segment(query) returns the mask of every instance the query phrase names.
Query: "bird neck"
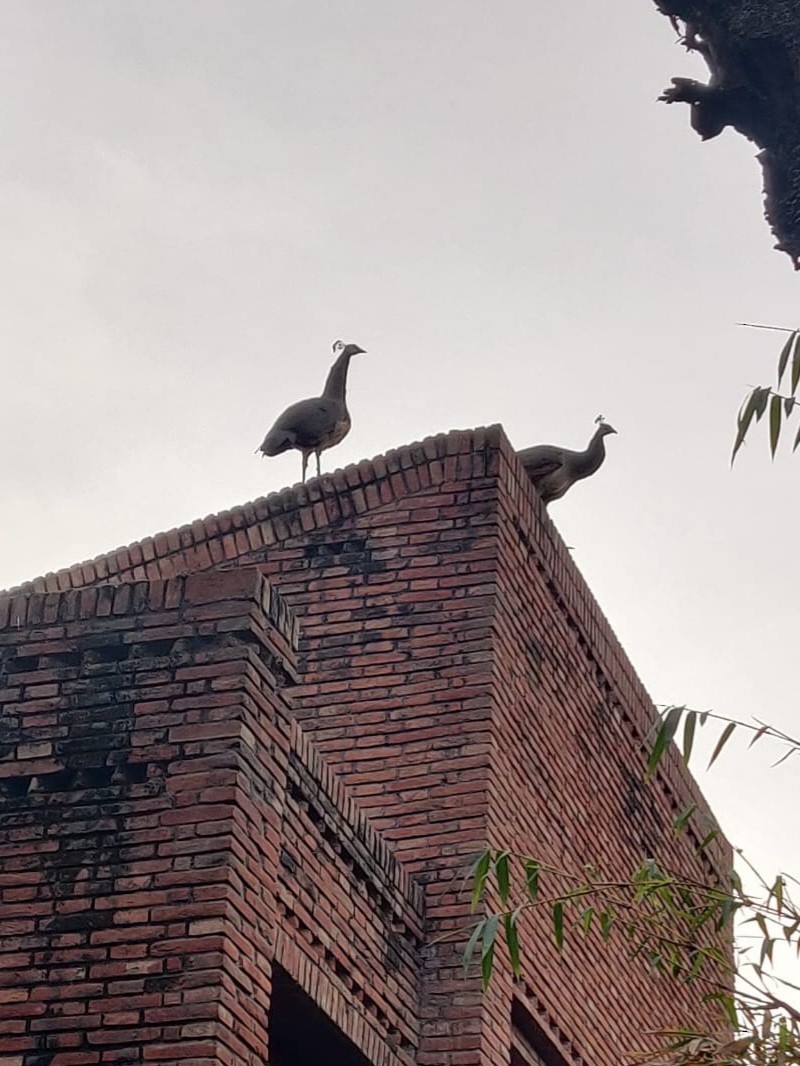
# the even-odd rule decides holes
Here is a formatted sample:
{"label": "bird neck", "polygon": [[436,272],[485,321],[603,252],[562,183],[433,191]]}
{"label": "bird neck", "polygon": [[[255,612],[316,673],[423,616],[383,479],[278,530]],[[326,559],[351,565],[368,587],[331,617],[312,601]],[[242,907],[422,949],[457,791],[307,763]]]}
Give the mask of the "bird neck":
{"label": "bird neck", "polygon": [[604,435],[599,427],[595,432],[586,451],[587,461],[587,472],[590,474],[595,472],[601,465],[605,457]]}
{"label": "bird neck", "polygon": [[329,372],[324,389],[323,394],[326,398],[338,400],[345,403],[347,375],[350,358],[349,354],[342,353],[334,363]]}

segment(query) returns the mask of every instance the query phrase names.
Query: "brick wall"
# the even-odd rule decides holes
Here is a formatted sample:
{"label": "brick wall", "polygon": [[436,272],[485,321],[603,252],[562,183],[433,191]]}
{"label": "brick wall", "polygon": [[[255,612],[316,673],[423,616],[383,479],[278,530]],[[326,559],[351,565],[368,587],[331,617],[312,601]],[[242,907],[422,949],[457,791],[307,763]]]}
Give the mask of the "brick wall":
{"label": "brick wall", "polygon": [[[713,847],[708,855],[696,852],[701,840],[692,832],[677,839],[670,828],[675,817],[692,800],[702,801],[673,754],[651,782],[644,783],[646,759],[653,741],[654,710],[561,541],[536,500],[533,487],[513,454],[503,453],[499,478],[506,488],[499,501],[497,595],[494,617],[493,749],[488,838],[499,848],[533,855],[553,867],[573,872],[580,882],[584,863],[593,863],[604,880],[627,880],[641,859],[651,855],[699,880],[709,879],[730,860],[724,847]],[[626,961],[631,948],[618,928],[607,945],[596,932],[584,941],[580,933],[568,934],[563,955],[555,947],[549,908],[523,913],[519,930],[524,954],[523,976],[515,991],[569,1063],[620,1062],[651,1033],[678,1021],[714,1024],[717,1012],[701,1002],[704,989],[657,975],[642,962]],[[494,1032],[509,1024],[512,984],[507,969],[489,1006],[488,1028]],[[569,887],[543,873],[540,891],[544,899]],[[486,1062],[507,1063],[500,1052]]]}
{"label": "brick wall", "polygon": [[244,570],[0,599],[0,1062],[5,1066],[64,1066],[141,1062],[260,1065],[267,1059],[271,964],[274,958],[328,1009],[353,1042],[380,1066],[410,1063],[416,1046],[417,958],[421,936],[420,895],[320,760],[288,711],[285,698],[295,684],[296,621],[258,573]]}
{"label": "brick wall", "polygon": [[[443,435],[41,579],[33,587],[50,589],[202,569],[258,564],[302,620],[294,714],[404,866],[425,886],[427,945],[424,952],[419,1062],[423,1066],[508,1062],[512,984],[502,966],[490,995],[483,999],[475,976],[464,982],[460,962],[465,935],[442,941],[471,921],[461,875],[472,856],[486,844],[512,846],[578,868],[591,860],[620,875],[649,850],[667,851],[676,864],[691,872],[724,868],[730,860],[725,845],[715,845],[698,859],[691,837],[672,842],[668,825],[674,812],[703,798],[673,751],[651,783],[642,785],[645,737],[655,721],[655,710],[500,430]],[[529,966],[517,991],[567,1061],[615,1064],[654,1023],[677,1021],[684,1006],[699,1010],[699,988],[679,992],[629,959],[623,943],[556,955],[544,926],[531,918],[525,929]]]}

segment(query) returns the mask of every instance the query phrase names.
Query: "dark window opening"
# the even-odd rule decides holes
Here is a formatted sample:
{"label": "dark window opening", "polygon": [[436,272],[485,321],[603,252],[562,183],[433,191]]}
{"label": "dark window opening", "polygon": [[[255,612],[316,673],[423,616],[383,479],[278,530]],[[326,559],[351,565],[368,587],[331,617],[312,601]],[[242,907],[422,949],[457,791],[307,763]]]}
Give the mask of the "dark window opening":
{"label": "dark window opening", "polygon": [[370,1062],[286,972],[279,966],[273,964],[272,987],[269,1022],[269,1066],[371,1066]]}
{"label": "dark window opening", "polygon": [[566,1066],[566,1060],[556,1045],[546,1034],[529,1010],[518,997],[512,999],[511,1024],[511,1049],[510,1062],[511,1066]]}

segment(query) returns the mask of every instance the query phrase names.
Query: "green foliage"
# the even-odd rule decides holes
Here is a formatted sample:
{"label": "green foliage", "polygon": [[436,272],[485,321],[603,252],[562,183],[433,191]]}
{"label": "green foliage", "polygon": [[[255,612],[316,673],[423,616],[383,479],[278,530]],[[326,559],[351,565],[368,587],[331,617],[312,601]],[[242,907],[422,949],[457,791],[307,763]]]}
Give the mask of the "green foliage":
{"label": "green foliage", "polygon": [[519,912],[518,908],[515,912],[504,914],[504,928],[512,971],[515,977],[519,977],[521,970],[520,948],[519,944],[517,922]]}
{"label": "green foliage", "polygon": [[[759,422],[768,410],[770,456],[775,456],[783,427],[800,406],[797,394],[800,383],[800,330],[785,330],[789,337],[783,345],[778,359],[776,387],[755,386],[746,397],[737,416],[737,428],[731,458],[732,464],[753,424]],[[780,389],[790,363],[791,367],[788,380],[788,392],[782,393]],[[798,429],[793,445],[795,451],[800,444],[800,429]]]}
{"label": "green foliage", "polygon": [[654,773],[670,743],[676,734],[685,707],[669,707],[663,718],[662,724],[656,736],[647,764],[646,779]]}
{"label": "green foliage", "polygon": [[491,852],[486,850],[477,860],[473,867],[473,885],[471,901],[471,910],[475,910],[483,894],[491,865]]}
{"label": "green foliage", "polygon": [[[659,1051],[632,1056],[631,1063],[647,1066],[800,1066],[800,1011],[775,991],[784,983],[774,970],[775,953],[788,947],[800,958],[800,909],[789,892],[790,879],[781,874],[768,881],[750,867],[763,892],[746,892],[740,875],[734,869],[723,883],[700,883],[668,869],[654,857],[646,857],[623,879],[606,879],[591,866],[577,871],[564,870],[537,857],[487,849],[472,864],[472,908],[484,905],[487,914],[474,925],[463,956],[466,974],[480,943],[480,974],[484,990],[489,986],[496,962],[498,934],[503,931],[510,969],[515,976],[538,961],[525,956],[520,937],[520,920],[527,911],[544,911],[558,952],[567,951],[571,938],[612,940],[656,971],[680,982],[699,983],[705,1000],[719,1009],[719,1029],[715,1033],[683,1029],[662,1032]],[[709,711],[699,712],[682,705],[666,707],[654,732],[644,774],[652,778],[683,724],[680,753],[687,763],[693,752],[696,729],[722,722],[708,765],[717,761],[736,730],[752,732],[750,747],[766,736],[786,747],[778,763],[800,749],[800,741],[765,723],[735,721]],[[673,832],[690,834],[696,850],[706,849],[719,832],[705,823],[694,802],[674,816]],[[735,924],[756,930],[749,946],[738,948],[732,962],[730,948]],[[511,876],[516,865],[522,874],[518,881]],[[493,913],[490,902],[497,900],[501,908]]]}
{"label": "green foliage", "polygon": [[484,923],[483,928],[481,962],[482,981],[484,989],[488,988],[492,971],[496,936],[499,924],[499,915],[493,914],[488,917]]}
{"label": "green foliage", "polygon": [[700,712],[686,707],[669,705],[663,710],[647,763],[646,777],[650,778],[655,772],[676,735],[682,719],[684,723],[682,749],[683,760],[688,765],[693,749],[696,728],[710,724],[725,723],[715,745],[708,763],[709,769],[720,755],[737,728],[753,733],[749,744],[749,748],[765,736],[777,741],[785,748],[775,765],[779,764],[800,750],[800,741],[780,730],[756,719],[752,722],[736,721],[710,711]]}
{"label": "green foliage", "polygon": [[[520,970],[520,948],[517,923],[520,907],[515,911],[508,910],[511,889],[510,870],[510,854],[506,851],[493,852],[490,848],[479,855],[471,867],[472,880],[471,908],[474,912],[483,899],[488,888],[494,884],[503,911],[489,915],[475,924],[463,955],[465,976],[469,969],[479,942],[481,946],[480,962],[483,987],[488,988],[493,968],[497,935],[502,921],[512,971],[517,975]],[[530,861],[526,866],[526,890],[535,897],[536,887],[536,864]]]}

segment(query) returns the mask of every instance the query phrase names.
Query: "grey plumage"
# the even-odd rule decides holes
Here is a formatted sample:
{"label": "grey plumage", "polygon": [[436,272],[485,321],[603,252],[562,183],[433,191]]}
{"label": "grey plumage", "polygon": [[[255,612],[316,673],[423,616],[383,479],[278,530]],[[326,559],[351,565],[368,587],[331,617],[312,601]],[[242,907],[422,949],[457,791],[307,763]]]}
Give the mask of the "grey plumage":
{"label": "grey plumage", "polygon": [[351,428],[351,421],[346,402],[347,373],[351,356],[366,351],[355,344],[346,344],[337,340],[332,347],[337,357],[329,373],[321,396],[297,402],[285,410],[277,419],[256,451],[265,456],[274,456],[294,448],[302,453],[302,480],[305,481],[308,458],[312,453],[316,455],[317,475],[320,476],[320,453],[342,441]]}
{"label": "grey plumage", "polygon": [[583,452],[549,445],[539,445],[518,452],[519,457],[539,496],[545,505],[563,496],[575,482],[590,476],[598,470],[605,458],[604,437],[617,432],[599,416],[597,420],[598,425],[587,448]]}

